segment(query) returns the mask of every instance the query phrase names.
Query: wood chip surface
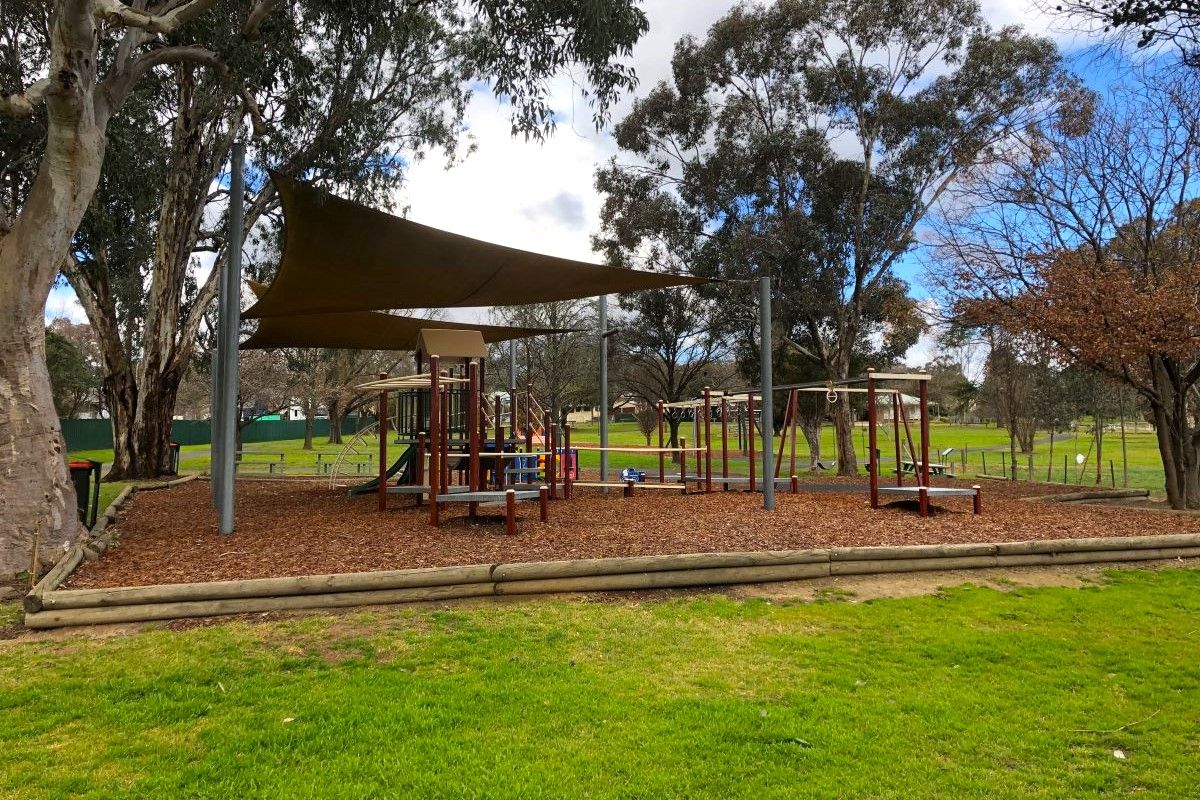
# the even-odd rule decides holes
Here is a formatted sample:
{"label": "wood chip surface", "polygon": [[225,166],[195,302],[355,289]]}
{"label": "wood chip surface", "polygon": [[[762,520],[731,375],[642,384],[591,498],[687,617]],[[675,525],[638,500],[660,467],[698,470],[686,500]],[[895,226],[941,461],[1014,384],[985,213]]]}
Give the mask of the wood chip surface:
{"label": "wood chip surface", "polygon": [[352,497],[321,482],[281,480],[238,481],[235,534],[218,535],[208,481],[196,481],[166,490],[134,494],[118,520],[119,543],[97,561],[83,564],[67,584],[68,588],[125,586],[399,569],[420,567],[658,554],[853,546],[976,542],[1200,532],[1200,517],[1118,506],[1027,501],[1020,497],[1079,490],[1075,487],[985,482],[982,517],[971,515],[971,497],[938,497],[931,517],[920,519],[912,502],[881,494],[885,508],[870,510],[865,486],[847,483],[843,492],[828,491],[839,479],[820,478],[819,485],[795,495],[777,491],[777,512],[762,511],[762,495],[737,492],[685,495],[650,490],[625,499],[619,490],[577,489],[572,500],[551,502],[549,523],[539,523],[537,502],[518,502],[518,536],[506,536],[501,507],[482,507],[480,520],[469,521],[465,504],[449,505],[440,528],[429,526],[427,509],[414,507],[411,497],[392,495],[386,513],[378,513],[376,495]]}

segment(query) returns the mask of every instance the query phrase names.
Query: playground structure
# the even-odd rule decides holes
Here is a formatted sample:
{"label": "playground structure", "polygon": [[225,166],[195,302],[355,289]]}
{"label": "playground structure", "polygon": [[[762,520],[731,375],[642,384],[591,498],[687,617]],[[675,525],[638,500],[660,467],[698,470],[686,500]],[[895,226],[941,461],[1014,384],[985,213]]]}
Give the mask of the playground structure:
{"label": "playground structure", "polygon": [[[774,387],[772,375],[770,331],[771,280],[759,275],[760,386],[740,392],[705,392],[689,405],[703,413],[703,436],[698,422],[692,448],[683,440],[668,447],[663,435],[664,404],[659,403],[658,448],[609,446],[606,419],[601,420],[600,445],[571,448],[569,426],[558,427],[527,393],[523,415],[515,386],[509,388],[507,412],[500,393],[484,403],[486,343],[563,331],[476,326],[420,328],[416,338],[416,375],[364,383],[360,389],[379,392],[378,477],[351,490],[356,493],[377,492],[382,510],[390,493],[406,493],[429,500],[431,524],[439,524],[441,510],[450,503],[467,502],[473,518],[480,504],[506,502],[510,532],[515,501],[539,499],[544,517],[546,499],[570,498],[573,485],[623,489],[628,496],[639,486],[688,492],[690,487],[761,490],[765,510],[774,510],[775,487],[783,482],[795,493],[796,399],[801,391],[869,393],[871,505],[877,507],[880,492],[916,493],[921,514],[928,514],[928,495],[968,494],[969,490],[929,486],[927,376],[869,373],[867,377],[833,383]],[[286,235],[281,262],[271,286],[254,288],[257,300],[244,316],[261,320],[259,336],[245,343],[246,347],[317,346],[412,349],[412,331],[420,320],[377,313],[381,310],[415,306],[434,308],[521,304],[588,297],[600,297],[601,338],[600,381],[602,407],[607,408],[607,371],[604,299],[610,294],[706,283],[708,278],[647,272],[572,261],[508,248],[421,226],[336,197],[277,174],[271,174],[284,206]],[[239,272],[233,258],[222,267],[221,332],[213,418],[221,436],[213,441],[213,494],[222,533],[233,531],[233,476],[229,398],[235,386]],[[922,452],[918,459],[898,391],[891,395],[896,412],[897,486],[880,487],[875,430],[876,380],[918,380],[921,384]],[[609,481],[608,456],[618,452],[657,455],[658,483],[635,480]],[[744,411],[745,433],[739,436],[749,452],[749,476],[729,472],[728,415],[731,407]],[[759,424],[761,471],[755,461],[755,402],[764,420],[772,421],[775,392],[790,391],[776,459],[772,425]],[[600,480],[583,481],[575,468],[579,451],[600,453]],[[714,481],[713,401],[721,405],[721,475]],[[898,423],[905,425],[915,486],[904,486]],[[792,442],[788,477],[780,477],[787,434]],[[386,449],[391,438],[406,448],[390,463]],[[339,458],[330,480],[337,482],[350,458]],[[666,456],[679,463],[678,474],[667,475]],[[443,359],[463,361],[443,374]],[[397,412],[389,421],[389,402],[394,392]],[[234,170],[242,180],[240,159],[235,158]]]}
{"label": "playground structure", "polygon": [[[468,517],[476,519],[480,505],[504,503],[507,533],[516,533],[515,503],[519,501],[538,501],[541,521],[548,520],[548,501],[557,495],[560,471],[564,478],[564,495],[570,491],[566,482],[577,465],[568,440],[559,448],[557,427],[533,396],[531,386],[522,394],[509,391],[506,416],[502,394],[492,394],[490,404],[484,390],[485,342],[477,330],[422,330],[415,356],[418,371],[427,363],[429,371],[393,378],[384,373],[357,388],[377,394],[378,419],[375,426],[378,442],[379,473],[372,481],[350,488],[350,494],[376,493],[379,511],[386,511],[388,494],[413,495],[418,504],[428,501],[431,525],[438,526],[447,503],[468,503]],[[389,441],[404,448],[389,468]],[[452,366],[445,370],[440,352],[449,354]]]}
{"label": "playground structure", "polygon": [[[767,483],[797,493],[801,490],[796,470],[798,401],[802,392],[822,392],[831,403],[844,394],[865,394],[867,399],[870,507],[879,508],[881,494],[915,495],[919,516],[928,516],[930,496],[971,496],[975,515],[981,513],[980,487],[931,486],[930,475],[927,373],[883,373],[868,369],[867,376],[840,381],[776,387],[786,398],[778,445],[756,410],[762,406],[756,390],[718,391],[705,387],[699,399],[657,404],[657,447],[572,445],[570,425],[559,426],[533,398],[532,390],[508,393],[506,414],[503,393],[485,393],[483,377],[486,347],[477,331],[423,331],[415,359],[419,369],[428,363],[428,371],[401,377],[380,376],[357,387],[378,394],[378,438],[378,476],[349,490],[351,494],[376,493],[380,512],[386,510],[388,494],[411,494],[419,504],[428,501],[430,525],[439,526],[448,504],[468,503],[468,517],[476,519],[481,505],[504,504],[507,533],[516,533],[515,503],[537,500],[542,521],[547,521],[549,500],[570,499],[574,488],[621,489],[626,497],[640,490],[665,490],[688,494],[691,486],[703,493],[734,490],[763,491]],[[658,458],[657,480],[646,480],[644,472],[612,481],[603,472],[597,480],[584,480],[579,469],[579,453],[638,454]],[[880,400],[891,405],[895,456],[895,485],[883,485],[877,435]],[[730,412],[747,421],[745,440],[749,475],[731,474]],[[695,432],[692,446],[681,436],[676,447],[666,442],[667,409],[690,409]],[[919,449],[897,383],[919,383]],[[772,476],[757,473],[756,447],[778,447]],[[389,467],[388,441],[405,448]],[[433,347],[452,354],[449,369],[439,354],[430,354]],[[667,459],[678,462],[678,471],[668,472]],[[781,474],[790,441],[788,473]],[[905,484],[906,466],[911,467],[912,484]]]}
{"label": "playground structure", "polygon": [[[929,452],[928,373],[884,373],[869,369],[866,376],[836,382],[812,383],[778,386],[774,390],[788,392],[771,481],[776,486],[784,486],[797,494],[799,485],[796,469],[799,394],[804,392],[823,393],[831,404],[842,394],[865,394],[867,402],[868,462],[871,508],[878,508],[881,492],[917,496],[919,516],[928,516],[930,496],[972,496],[972,513],[981,514],[981,487],[935,487],[930,484],[931,470],[942,465],[931,464]],[[756,391],[751,389],[732,392],[714,391],[705,386],[701,397],[684,401],[657,404],[659,445],[663,444],[664,408],[690,409],[697,441],[703,441],[703,475],[693,479],[703,482],[705,492],[712,492],[714,484],[726,492],[733,486],[746,486],[749,492],[761,491],[768,478],[756,474],[755,444],[761,435],[762,447],[773,439],[764,433],[760,417],[756,417]],[[878,444],[878,415],[880,397],[890,398],[895,454],[895,486],[880,485],[881,468]],[[738,411],[738,433],[741,441],[741,419],[746,421],[745,451],[749,457],[749,476],[730,475],[729,420],[733,409]],[[919,450],[915,443],[900,389],[894,386],[879,386],[880,382],[892,383],[917,382],[919,386]],[[720,474],[714,477],[712,432],[714,411],[719,409],[720,431]],[[789,469],[786,477],[781,476],[785,448],[790,440]],[[906,467],[910,467],[914,484],[905,485]],[[681,480],[686,483],[690,479],[683,467]],[[660,482],[663,475],[662,458],[660,454]],[[910,457],[904,459],[904,444]]]}

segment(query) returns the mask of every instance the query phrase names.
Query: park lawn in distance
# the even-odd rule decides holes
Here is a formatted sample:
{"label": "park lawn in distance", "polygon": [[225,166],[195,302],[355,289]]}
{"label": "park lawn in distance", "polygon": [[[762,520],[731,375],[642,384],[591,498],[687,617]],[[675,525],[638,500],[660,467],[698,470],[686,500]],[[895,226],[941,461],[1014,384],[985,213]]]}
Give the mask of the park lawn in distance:
{"label": "park lawn in distance", "polygon": [[1200,783],[1200,631],[1200,571],[1114,572],[1104,584],[1082,589],[950,589],[933,596],[866,602],[776,603],[695,595],[655,601],[568,602],[539,600],[438,610],[389,609],[170,630],[158,628],[124,636],[0,642],[0,795],[25,798],[152,796],[214,797],[775,798],[811,797],[984,798],[1191,797]]}
{"label": "park lawn in distance", "polygon": [[[1007,459],[1008,433],[990,424],[962,425],[944,422],[931,423],[931,453],[936,454],[947,448],[956,448],[945,460],[953,460],[956,473],[972,479],[986,467],[989,474],[1001,477],[1001,454]],[[286,475],[317,475],[317,454],[329,461],[342,451],[344,445],[329,445],[323,437],[316,437],[313,451],[302,450],[303,439],[247,443],[242,451],[254,454],[244,458],[243,474],[267,474],[269,461],[283,455]],[[1163,494],[1164,476],[1155,436],[1151,433],[1130,433],[1127,438],[1130,487],[1149,489],[1156,497]],[[1060,434],[1055,441],[1052,482],[1062,483],[1062,455],[1069,456],[1068,483],[1076,484],[1080,477],[1073,460],[1077,451],[1088,454],[1088,437],[1083,433],[1077,443],[1074,434]],[[658,456],[632,453],[610,453],[609,467],[614,472],[629,466],[646,471],[649,478],[657,474]],[[182,447],[180,473],[206,473],[212,468],[208,445],[191,445]],[[610,424],[610,444],[614,446],[645,446],[645,438],[634,422],[617,422]],[[1124,485],[1119,435],[1111,432],[1105,436],[1103,486],[1111,482],[1108,459],[1114,459],[1117,486]],[[1050,460],[1048,434],[1040,432],[1034,451],[1034,480],[1045,481]],[[879,444],[884,475],[890,475],[895,451],[890,425],[879,424]],[[599,444],[598,423],[572,425],[572,444]],[[822,460],[827,464],[837,460],[832,424],[826,424],[822,430]],[[860,426],[854,431],[860,470],[864,476],[867,457],[865,427]],[[806,473],[809,462],[809,448],[801,435],[797,444],[797,472]],[[110,451],[72,451],[69,456],[111,463],[112,455]],[[102,485],[101,509],[124,487],[122,483]],[[599,467],[599,452],[581,452],[580,465],[586,469]],[[732,457],[730,474],[747,475],[747,459]],[[711,428],[715,451],[714,472],[719,471],[719,423]],[[692,423],[686,420],[679,430],[690,446],[695,446]],[[1095,485],[1094,462],[1090,462],[1081,480],[1084,486]],[[378,467],[364,464],[361,474],[366,481]],[[1026,458],[1020,457],[1019,479],[1027,478]],[[967,470],[962,471],[961,448],[968,449]],[[689,454],[689,475],[697,472],[694,454]],[[736,447],[736,434],[730,429],[731,448]],[[678,468],[668,464],[665,471],[678,474]],[[657,433],[651,436],[651,446],[657,446]],[[785,446],[785,469],[791,445]],[[388,457],[400,455],[393,445]],[[778,437],[774,437],[774,449],[778,453]],[[347,476],[353,482],[357,472]]]}

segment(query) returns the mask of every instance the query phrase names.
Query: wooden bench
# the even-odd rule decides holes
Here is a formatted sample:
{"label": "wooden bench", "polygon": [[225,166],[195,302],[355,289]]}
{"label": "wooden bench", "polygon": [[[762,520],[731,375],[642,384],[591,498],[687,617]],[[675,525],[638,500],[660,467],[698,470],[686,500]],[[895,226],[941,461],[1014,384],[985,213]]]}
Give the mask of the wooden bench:
{"label": "wooden bench", "polygon": [[[329,474],[337,462],[337,459],[340,453],[316,452],[316,466],[314,471],[321,474]],[[343,467],[354,466],[356,474],[362,474],[363,467],[374,467],[374,453],[367,453],[361,456],[367,461],[351,461],[347,460],[342,462]]]}
{"label": "wooden bench", "polygon": [[540,507],[540,518],[542,522],[548,522],[548,503],[549,491],[547,486],[541,486],[535,490],[520,490],[510,489],[499,491],[488,490],[482,491],[470,491],[469,487],[460,487],[466,491],[455,491],[458,487],[449,487],[450,493],[436,495],[436,503],[472,503],[471,515],[474,516],[474,504],[488,504],[504,502],[506,509],[506,534],[516,535],[515,503],[519,500],[538,500]]}
{"label": "wooden bench", "polygon": [[[280,472],[283,472],[286,465],[285,459],[286,454],[282,452],[248,451],[235,451],[235,455],[236,459],[234,463],[235,472],[243,463],[250,464],[264,464],[268,466],[269,473],[274,474],[276,465],[280,467]],[[249,456],[266,456],[270,457],[279,456],[269,461],[263,461],[245,462],[244,459]]]}

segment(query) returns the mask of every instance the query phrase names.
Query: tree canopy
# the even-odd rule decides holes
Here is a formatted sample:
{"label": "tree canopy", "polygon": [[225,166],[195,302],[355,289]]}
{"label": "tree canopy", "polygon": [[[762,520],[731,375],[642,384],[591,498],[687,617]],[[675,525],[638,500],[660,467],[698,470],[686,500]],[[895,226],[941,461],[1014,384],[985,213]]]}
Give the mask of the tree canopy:
{"label": "tree canopy", "polygon": [[[672,247],[699,274],[738,279],[770,274],[775,298],[776,337],[789,340],[832,379],[845,377],[864,360],[888,361],[913,343],[923,324],[893,268],[914,243],[915,232],[929,208],[963,172],[988,161],[1011,134],[1041,114],[1060,69],[1054,44],[1012,28],[990,31],[975,2],[897,0],[881,5],[828,0],[779,0],[769,5],[739,4],[711,28],[705,40],[686,37],[676,44],[670,81],[655,86],[615,128],[622,155],[597,173],[597,187],[608,195],[602,220],[610,261],[659,260]],[[721,287],[722,312],[739,328],[743,357],[755,348],[754,301],[744,282]],[[855,470],[848,401],[836,407],[840,469]]]}

